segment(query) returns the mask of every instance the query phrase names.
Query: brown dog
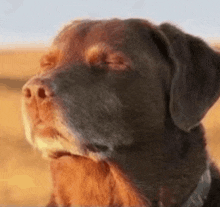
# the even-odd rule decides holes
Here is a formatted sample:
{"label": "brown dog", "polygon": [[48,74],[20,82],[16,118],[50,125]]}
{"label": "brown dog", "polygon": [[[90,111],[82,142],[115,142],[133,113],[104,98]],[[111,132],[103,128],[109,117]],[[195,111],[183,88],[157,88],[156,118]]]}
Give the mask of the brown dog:
{"label": "brown dog", "polygon": [[144,20],[133,19],[125,20],[114,19],[99,21],[75,21],[66,26],[55,39],[50,51],[42,58],[40,73],[27,82],[23,89],[24,96],[22,104],[26,135],[31,144],[42,151],[45,156],[52,158],[51,167],[54,186],[54,190],[49,206],[73,206],[77,205],[86,206],[192,206],[216,206],[220,201],[220,180],[210,176],[210,170],[203,129],[200,121],[219,96],[220,92],[220,56],[201,40],[185,33],[170,24],[154,25]]}

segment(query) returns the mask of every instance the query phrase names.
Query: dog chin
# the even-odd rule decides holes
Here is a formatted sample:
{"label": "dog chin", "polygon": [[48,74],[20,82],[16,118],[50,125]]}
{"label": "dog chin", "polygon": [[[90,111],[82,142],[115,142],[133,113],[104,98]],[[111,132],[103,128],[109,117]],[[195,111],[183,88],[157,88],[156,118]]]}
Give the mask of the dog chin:
{"label": "dog chin", "polygon": [[86,149],[83,144],[76,140],[73,136],[67,138],[57,130],[55,128],[47,127],[43,124],[39,124],[38,126],[33,129],[32,128],[32,133],[29,134],[29,139],[28,137],[29,142],[31,141],[32,146],[37,149],[41,152],[43,157],[47,159],[55,159],[59,158],[63,156],[76,156],[74,155],[83,156],[89,158],[97,162],[104,160],[106,158],[100,153],[98,153],[92,152]]}
{"label": "dog chin", "polygon": [[78,155],[82,156],[84,154],[80,148],[77,145],[70,142],[61,135],[58,134],[52,137],[50,136],[45,136],[37,134],[35,135],[34,136],[34,142],[33,146],[42,152],[43,157],[48,158],[55,158],[60,157],[60,156],[65,154],[74,155]]}

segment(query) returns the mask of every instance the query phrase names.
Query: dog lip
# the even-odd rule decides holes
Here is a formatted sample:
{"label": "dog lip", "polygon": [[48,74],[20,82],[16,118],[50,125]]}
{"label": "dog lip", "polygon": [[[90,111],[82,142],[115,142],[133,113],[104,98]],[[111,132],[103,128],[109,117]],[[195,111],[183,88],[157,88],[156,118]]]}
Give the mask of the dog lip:
{"label": "dog lip", "polygon": [[53,152],[50,156],[50,158],[57,159],[64,156],[72,156],[74,155],[69,152],[65,151],[55,151],[57,152]]}
{"label": "dog lip", "polygon": [[104,145],[94,144],[87,144],[86,147],[88,150],[95,153],[100,152],[106,152],[108,149],[108,147]]}

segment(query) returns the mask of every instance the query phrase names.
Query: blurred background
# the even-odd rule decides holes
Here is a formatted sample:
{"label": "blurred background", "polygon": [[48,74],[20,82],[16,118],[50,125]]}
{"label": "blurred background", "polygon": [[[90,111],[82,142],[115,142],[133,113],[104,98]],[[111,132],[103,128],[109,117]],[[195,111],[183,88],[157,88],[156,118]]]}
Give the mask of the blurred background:
{"label": "blurred background", "polygon": [[[41,157],[40,153],[32,149],[25,139],[24,134],[21,115],[21,88],[28,78],[35,74],[39,68],[39,60],[47,48],[56,32],[63,24],[70,20],[86,18],[95,19],[99,19],[116,17],[121,18],[145,18],[157,24],[166,21],[171,22],[181,28],[185,31],[205,39],[210,45],[220,50],[220,4],[219,0],[205,1],[194,0],[194,1],[187,0],[183,1],[175,0],[141,0],[137,1],[133,0],[109,0],[104,1],[96,0],[40,0],[36,1],[32,0],[1,0],[0,3],[0,166],[0,206],[14,205],[17,206],[44,206],[48,201],[51,188],[51,184],[49,168],[49,163]],[[220,99],[209,111],[203,121],[206,129],[207,143],[211,158],[220,166]]]}

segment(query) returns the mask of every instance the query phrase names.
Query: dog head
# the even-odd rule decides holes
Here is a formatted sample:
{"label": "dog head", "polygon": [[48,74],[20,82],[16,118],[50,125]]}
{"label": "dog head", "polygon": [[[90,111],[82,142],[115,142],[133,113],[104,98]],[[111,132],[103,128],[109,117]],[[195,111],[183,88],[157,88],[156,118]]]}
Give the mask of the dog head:
{"label": "dog head", "polygon": [[160,202],[167,206],[181,204],[195,187],[206,166],[206,159],[205,142],[200,122],[208,110],[218,98],[220,89],[220,57],[201,40],[185,33],[173,26],[166,24],[156,26],[146,21],[133,19],[123,20],[113,19],[115,20],[91,21],[75,21],[64,27],[54,40],[51,50],[42,58],[40,71],[36,76],[29,80],[23,88],[23,117],[25,125],[26,137],[31,144],[39,149],[47,156],[55,159],[65,155],[75,156],[82,161],[86,158],[93,162],[95,168],[100,170],[95,163],[105,162],[108,167],[102,169],[113,169],[116,162],[122,168],[123,176],[127,176],[130,182],[139,193],[141,198],[148,199],[152,202]]}

